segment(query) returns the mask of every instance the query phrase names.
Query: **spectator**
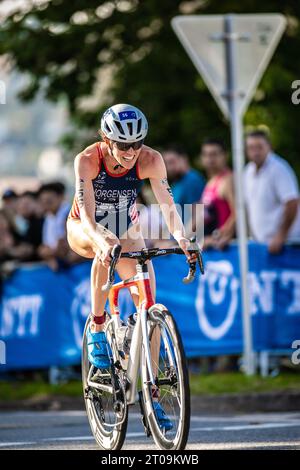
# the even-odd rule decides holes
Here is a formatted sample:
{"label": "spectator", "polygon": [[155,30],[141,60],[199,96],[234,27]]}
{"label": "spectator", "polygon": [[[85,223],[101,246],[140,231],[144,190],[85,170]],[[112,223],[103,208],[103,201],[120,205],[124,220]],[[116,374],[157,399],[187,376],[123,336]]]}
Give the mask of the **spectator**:
{"label": "spectator", "polygon": [[202,143],[201,154],[201,164],[207,176],[208,180],[201,197],[201,201],[204,205],[204,248],[213,247],[219,249],[223,249],[233,237],[235,232],[235,211],[233,181],[233,175],[227,163],[227,154],[225,145],[220,139],[207,139]]}
{"label": "spectator", "polygon": [[13,219],[10,213],[5,209],[1,209],[0,212],[0,263],[11,260],[27,260],[31,253],[31,247],[27,244],[23,242],[15,227]]}
{"label": "spectator", "polygon": [[15,214],[16,212],[17,201],[18,197],[16,193],[13,189],[7,188],[2,195],[2,208],[5,209],[6,213],[10,213]]}
{"label": "spectator", "polygon": [[54,183],[43,184],[39,190],[39,200],[45,215],[42,233],[42,244],[38,249],[38,253],[39,257],[47,262],[51,268],[55,270],[58,269],[60,261],[64,264],[69,261],[68,257],[70,253],[70,249],[66,237],[66,221],[70,208],[70,204],[64,199],[65,193],[65,185],[59,182],[52,182]]}
{"label": "spectator", "polygon": [[44,219],[41,215],[41,209],[40,204],[38,200],[38,193],[31,191],[26,191],[18,197],[18,201],[17,210],[18,214],[26,220],[27,224],[27,228],[23,236],[24,241],[28,243],[32,248],[32,254],[29,261],[36,261],[40,259],[38,252],[38,248],[42,243],[42,234]]}
{"label": "spectator", "polygon": [[4,191],[2,198],[2,208],[5,209],[6,213],[10,218],[13,222],[15,229],[19,234],[19,235],[23,235],[27,228],[26,221],[17,213],[18,197],[17,193],[13,189],[9,188]]}
{"label": "spectator", "polygon": [[11,222],[9,215],[5,209],[1,209],[0,212],[0,262],[7,261],[5,260],[11,259],[10,250],[16,245],[17,241],[17,235],[15,230]]}
{"label": "spectator", "polygon": [[297,179],[294,172],[288,163],[282,158],[273,152],[269,138],[267,134],[261,130],[257,130],[246,135],[246,151],[249,162],[246,166],[244,177],[245,199],[248,215],[249,226],[251,234],[256,241],[268,244],[269,252],[275,254],[280,252],[284,244],[288,240],[300,239],[300,231],[299,194]]}
{"label": "spectator", "polygon": [[190,204],[194,203],[200,199],[205,183],[203,176],[196,170],[191,168],[189,162],[188,157],[184,149],[179,146],[170,146],[163,151],[162,153],[166,166],[168,178],[171,185],[175,203],[180,204],[183,209],[184,204]]}

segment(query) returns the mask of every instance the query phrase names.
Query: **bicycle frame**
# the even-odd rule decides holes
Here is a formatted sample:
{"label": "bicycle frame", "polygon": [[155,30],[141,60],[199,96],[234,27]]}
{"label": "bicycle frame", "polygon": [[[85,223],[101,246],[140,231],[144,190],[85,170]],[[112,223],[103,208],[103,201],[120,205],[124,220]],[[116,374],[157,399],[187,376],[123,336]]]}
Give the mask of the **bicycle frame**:
{"label": "bicycle frame", "polygon": [[108,298],[109,302],[111,315],[116,329],[121,326],[118,303],[118,296],[121,289],[128,288],[135,286],[138,290],[139,302],[137,309],[137,319],[131,342],[126,376],[129,385],[126,394],[128,405],[136,403],[137,383],[139,372],[141,349],[142,343],[145,348],[146,358],[149,374],[151,384],[155,385],[155,380],[152,369],[150,350],[150,344],[147,331],[147,316],[148,310],[154,303],[152,295],[148,269],[147,265],[143,264],[137,263],[137,274],[130,278],[113,285],[110,290]]}

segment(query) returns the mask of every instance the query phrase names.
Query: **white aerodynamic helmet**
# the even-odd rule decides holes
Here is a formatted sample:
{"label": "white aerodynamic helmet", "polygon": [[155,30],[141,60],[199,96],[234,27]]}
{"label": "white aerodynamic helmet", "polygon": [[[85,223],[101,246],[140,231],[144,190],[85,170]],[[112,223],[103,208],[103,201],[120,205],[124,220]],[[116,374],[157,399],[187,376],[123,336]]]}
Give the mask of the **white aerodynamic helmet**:
{"label": "white aerodynamic helmet", "polygon": [[104,113],[101,120],[101,130],[106,137],[114,141],[130,143],[144,139],[146,137],[148,130],[148,123],[144,114],[137,108],[128,104],[117,104],[107,109]]}

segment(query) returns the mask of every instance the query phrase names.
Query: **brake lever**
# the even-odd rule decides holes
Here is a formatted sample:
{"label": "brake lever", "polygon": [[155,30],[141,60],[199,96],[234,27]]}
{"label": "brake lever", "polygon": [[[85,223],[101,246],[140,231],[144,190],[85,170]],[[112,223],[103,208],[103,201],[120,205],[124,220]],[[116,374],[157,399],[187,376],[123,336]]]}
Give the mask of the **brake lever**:
{"label": "brake lever", "polygon": [[[190,249],[188,251],[191,253],[196,253],[197,255],[197,259],[199,266],[201,274],[205,275],[204,274],[204,266],[201,249],[199,247],[196,240],[196,237],[194,237],[190,239],[191,245]],[[183,283],[188,284],[194,281],[196,273],[196,262],[192,262],[194,263],[189,263],[189,271],[187,276],[183,278]]]}
{"label": "brake lever", "polygon": [[204,267],[203,259],[201,250],[199,248],[199,251],[197,253],[197,259],[199,266],[201,274],[204,275],[205,272]]}
{"label": "brake lever", "polygon": [[188,284],[194,281],[196,272],[196,263],[194,262],[189,264],[189,271],[187,276],[182,279],[182,281],[184,284]]}
{"label": "brake lever", "polygon": [[114,283],[115,275],[114,277],[115,271],[115,267],[119,258],[121,251],[121,245],[116,244],[113,248],[110,255],[112,259],[111,263],[108,269],[108,276],[106,284],[102,286],[102,291],[105,292],[109,291],[112,286]]}

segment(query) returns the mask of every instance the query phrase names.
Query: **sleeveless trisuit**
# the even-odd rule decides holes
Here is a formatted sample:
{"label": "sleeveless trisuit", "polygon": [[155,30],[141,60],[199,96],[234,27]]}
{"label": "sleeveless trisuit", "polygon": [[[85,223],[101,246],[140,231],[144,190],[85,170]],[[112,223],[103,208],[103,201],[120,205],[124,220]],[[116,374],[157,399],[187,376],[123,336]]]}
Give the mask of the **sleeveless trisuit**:
{"label": "sleeveless trisuit", "polygon": [[[138,213],[136,207],[136,200],[144,181],[140,179],[138,171],[138,159],[131,170],[126,170],[119,174],[112,174],[106,166],[100,143],[97,146],[99,161],[99,173],[92,181],[94,190],[95,200],[95,218],[96,222],[102,224],[112,232],[119,238],[126,232],[131,225],[138,222]],[[80,219],[80,212],[76,196],[75,194],[72,207],[69,214],[69,218]]]}

